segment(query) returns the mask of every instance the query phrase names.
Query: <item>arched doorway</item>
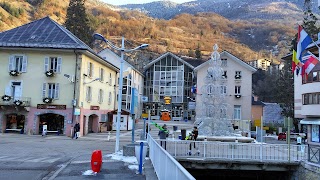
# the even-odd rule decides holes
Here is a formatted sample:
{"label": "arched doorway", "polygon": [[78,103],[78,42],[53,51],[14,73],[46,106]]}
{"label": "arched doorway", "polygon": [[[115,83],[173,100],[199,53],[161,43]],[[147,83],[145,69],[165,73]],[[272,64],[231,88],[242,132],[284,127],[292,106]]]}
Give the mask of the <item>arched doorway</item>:
{"label": "arched doorway", "polygon": [[88,133],[95,133],[99,132],[98,129],[99,131],[98,126],[98,116],[94,114],[92,115],[90,115],[88,119]]}
{"label": "arched doorway", "polygon": [[45,114],[39,115],[39,134],[42,134],[43,128],[45,124],[47,127],[47,133],[50,134],[50,133],[63,134],[64,126],[64,116],[57,114],[51,113],[47,113]]}
{"label": "arched doorway", "polygon": [[23,115],[13,114],[10,114],[6,115],[6,131],[4,132],[9,133],[22,133],[24,132],[25,116]]}

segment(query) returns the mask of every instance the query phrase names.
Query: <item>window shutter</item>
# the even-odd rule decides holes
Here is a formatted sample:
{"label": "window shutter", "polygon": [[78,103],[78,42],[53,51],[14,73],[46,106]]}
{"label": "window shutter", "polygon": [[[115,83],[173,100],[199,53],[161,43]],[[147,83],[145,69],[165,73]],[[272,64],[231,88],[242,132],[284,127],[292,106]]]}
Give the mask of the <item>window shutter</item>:
{"label": "window shutter", "polygon": [[86,90],[86,101],[89,101],[89,87],[87,85]]}
{"label": "window shutter", "polygon": [[55,83],[55,96],[54,94],[55,99],[59,99],[59,83]]}
{"label": "window shutter", "polygon": [[45,98],[46,96],[46,83],[43,83],[42,90],[42,98]]}
{"label": "window shutter", "polygon": [[87,76],[90,77],[91,76],[90,71],[90,62],[87,62]]}
{"label": "window shutter", "polygon": [[98,98],[98,103],[102,102],[101,101],[101,89],[99,89]]}
{"label": "window shutter", "polygon": [[45,57],[44,62],[44,70],[45,72],[49,70],[49,57]]}
{"label": "window shutter", "polygon": [[92,101],[92,88],[90,86],[89,90],[90,88],[89,95],[89,101]]}
{"label": "window shutter", "polygon": [[61,73],[62,59],[61,57],[58,57],[58,59],[56,71],[57,73]]}
{"label": "window shutter", "polygon": [[23,57],[22,64],[22,68],[21,72],[27,72],[27,56],[24,55]]}
{"label": "window shutter", "polygon": [[112,93],[110,92],[109,91],[108,104],[111,104],[111,97]]}
{"label": "window shutter", "polygon": [[102,68],[99,68],[99,75],[100,81],[103,81],[102,76]]}
{"label": "window shutter", "polygon": [[92,64],[91,73],[91,77],[94,77],[94,64]]}
{"label": "window shutter", "polygon": [[100,102],[102,102],[100,103],[104,102],[104,93],[102,89],[100,91],[102,92],[100,93],[101,95],[100,99],[101,98]]}
{"label": "window shutter", "polygon": [[9,84],[7,87],[6,85],[5,91],[5,95],[10,96],[12,96],[12,88]]}
{"label": "window shutter", "polygon": [[14,70],[14,57],[12,54],[9,58],[9,63],[8,70],[9,72],[13,70]]}

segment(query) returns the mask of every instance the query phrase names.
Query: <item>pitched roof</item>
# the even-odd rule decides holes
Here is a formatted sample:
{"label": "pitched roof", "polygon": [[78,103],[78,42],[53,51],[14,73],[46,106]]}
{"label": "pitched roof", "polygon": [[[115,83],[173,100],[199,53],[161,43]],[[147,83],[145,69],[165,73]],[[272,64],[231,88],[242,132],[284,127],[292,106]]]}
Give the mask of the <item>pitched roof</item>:
{"label": "pitched roof", "polygon": [[68,30],[47,16],[43,18],[18,27],[10,30],[6,31],[0,33],[0,47],[14,47],[35,48],[43,48],[66,49],[84,49],[89,51],[94,52],[93,50]]}
{"label": "pitched roof", "polygon": [[205,62],[207,62],[205,60],[201,59],[194,58],[185,56],[181,56],[180,58],[182,59],[193,66],[194,67],[196,67],[200,65]]}
{"label": "pitched roof", "polygon": [[193,69],[196,67],[194,66],[188,62],[183,59],[184,58],[179,57],[176,55],[170,52],[167,52],[161,55],[157,58],[153,60],[144,67],[144,69],[146,69],[150,67],[152,65],[159,61],[163,58],[167,56],[171,56],[184,64],[188,66],[192,69]]}
{"label": "pitched roof", "polygon": [[[229,57],[236,62],[247,69],[252,72],[255,72],[256,70],[257,69],[253,67],[247,63],[237,57],[229,52],[225,50],[221,52],[220,55],[221,56],[227,56]],[[202,68],[206,66],[208,66],[206,65],[210,62],[208,61],[206,62],[205,62],[195,68],[195,71],[197,71]]]}

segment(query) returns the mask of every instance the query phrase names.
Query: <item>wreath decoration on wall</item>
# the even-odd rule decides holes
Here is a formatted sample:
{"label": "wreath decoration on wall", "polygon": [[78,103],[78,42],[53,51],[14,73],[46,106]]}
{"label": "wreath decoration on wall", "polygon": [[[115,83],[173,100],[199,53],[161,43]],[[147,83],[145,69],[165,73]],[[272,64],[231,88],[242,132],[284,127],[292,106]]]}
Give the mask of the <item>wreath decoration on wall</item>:
{"label": "wreath decoration on wall", "polygon": [[3,95],[2,98],[3,101],[10,101],[11,100],[11,96],[5,95]]}

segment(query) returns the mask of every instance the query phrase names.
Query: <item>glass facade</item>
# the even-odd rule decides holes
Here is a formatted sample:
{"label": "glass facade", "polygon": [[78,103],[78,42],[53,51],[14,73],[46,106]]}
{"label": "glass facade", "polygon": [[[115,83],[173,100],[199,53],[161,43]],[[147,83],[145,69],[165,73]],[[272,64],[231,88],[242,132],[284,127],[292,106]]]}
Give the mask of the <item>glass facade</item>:
{"label": "glass facade", "polygon": [[[145,112],[149,108],[152,116],[160,116],[160,111],[166,109],[171,111],[171,117],[175,120],[188,119],[190,120],[192,115],[194,115],[194,110],[188,109],[188,105],[191,100],[194,96],[191,91],[192,86],[196,83],[193,73],[193,69],[177,59],[170,55],[164,57],[155,63],[145,70],[144,91],[144,95],[148,97],[149,101],[148,103],[144,103],[144,107],[143,108]],[[167,105],[164,104],[164,97],[171,97],[171,104]]]}

